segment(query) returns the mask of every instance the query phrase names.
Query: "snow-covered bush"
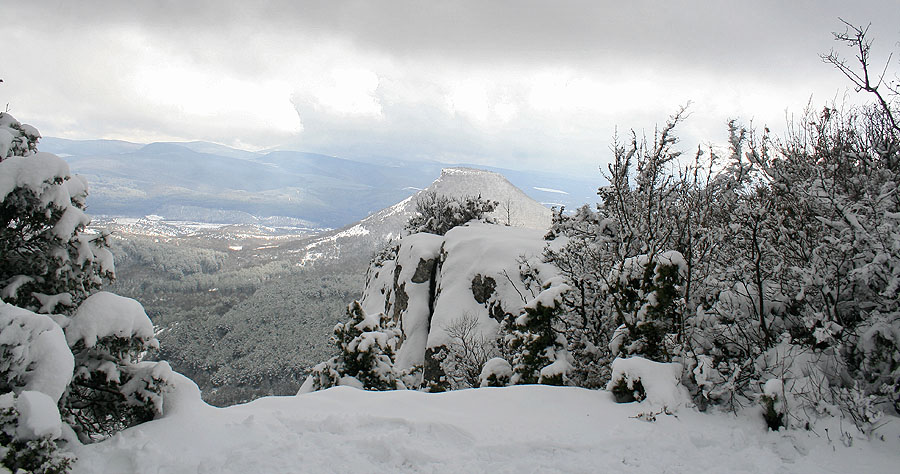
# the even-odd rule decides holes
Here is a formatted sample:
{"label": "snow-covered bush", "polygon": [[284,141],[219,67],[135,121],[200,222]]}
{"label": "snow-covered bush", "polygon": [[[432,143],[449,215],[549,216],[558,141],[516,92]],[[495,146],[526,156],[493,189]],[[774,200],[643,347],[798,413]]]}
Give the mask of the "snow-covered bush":
{"label": "snow-covered bush", "polygon": [[572,368],[564,334],[561,332],[559,316],[561,309],[562,294],[568,291],[568,286],[557,280],[552,279],[545,284],[544,290],[524,307],[524,312],[519,316],[508,315],[503,322],[503,342],[512,357],[512,373],[510,384],[532,384],[565,385],[568,381],[568,375]]}
{"label": "snow-covered bush", "polygon": [[30,311],[0,302],[0,393],[14,392],[18,393],[24,390],[40,391],[57,401],[61,398],[73,376],[73,356],[68,347],[62,328],[48,316],[34,313]]}
{"label": "snow-covered bush", "polygon": [[890,315],[883,315],[877,312],[859,327],[860,336],[853,352],[858,358],[858,369],[863,376],[860,382],[868,393],[878,393],[889,398],[892,402],[896,411],[900,414],[900,312],[895,312]]}
{"label": "snow-covered bush", "polygon": [[479,376],[480,383],[479,384],[480,387],[501,387],[508,386],[513,373],[511,364],[501,357],[496,357],[489,360],[485,363]]}
{"label": "snow-covered bush", "polygon": [[313,367],[311,373],[300,389],[301,394],[340,385],[346,385],[368,390],[390,390],[406,388],[393,369],[395,351],[398,346],[401,333],[392,320],[383,313],[379,313],[367,315],[357,300],[348,306],[347,312],[348,320],[335,326],[332,341],[339,351],[338,355]]}
{"label": "snow-covered bush", "polygon": [[89,234],[84,231],[90,219],[84,212],[88,185],[82,177],[71,175],[67,163],[55,155],[36,151],[36,142],[40,135],[33,127],[21,124],[8,114],[0,112],[0,220],[0,298],[9,303],[41,312],[70,311],[92,292],[100,288],[103,278],[112,277],[114,270],[106,234]]}
{"label": "snow-covered bush", "polygon": [[[617,142],[597,210],[582,208],[572,215],[555,214],[545,258],[558,269],[571,289],[563,299],[559,314],[574,360],[573,381],[590,387],[609,373],[599,366],[616,354],[639,354],[655,360],[680,362],[685,368],[681,379],[700,408],[719,403],[735,410],[762,402],[785,427],[809,427],[821,416],[842,412],[868,433],[881,409],[900,410],[900,133],[895,94],[885,101],[882,95],[873,105],[842,110],[832,106],[803,116],[781,140],[729,121],[730,155],[699,151],[691,162],[680,157],[674,128],[684,117],[679,112],[653,135],[652,144],[632,133],[630,142]],[[764,390],[768,381],[776,379],[781,383],[780,399]],[[861,36],[851,37],[864,60],[868,45]],[[673,256],[672,265],[660,265],[660,256]],[[622,379],[609,386],[632,390]],[[859,87],[877,94],[877,85]]]}
{"label": "snow-covered bush", "polygon": [[609,343],[611,354],[618,356],[640,355],[649,359],[664,362],[670,361],[673,355],[667,339],[677,331],[684,312],[684,303],[681,292],[687,265],[678,251],[668,251],[656,256],[641,255],[627,259],[612,269],[609,279],[611,283],[609,293],[619,326]]}
{"label": "snow-covered bush", "polygon": [[61,436],[61,421],[57,404],[72,377],[73,357],[66,344],[62,330],[50,317],[0,302],[0,395],[0,465],[13,472],[20,468],[28,472],[65,472],[71,462],[71,457],[59,451],[56,441]]}
{"label": "snow-covered bush", "polygon": [[608,344],[616,327],[614,319],[609,317],[606,299],[606,278],[615,253],[616,233],[614,221],[598,211],[592,211],[586,204],[568,216],[561,207],[554,212],[551,228],[545,239],[550,241],[544,253],[544,259],[554,265],[571,289],[563,295],[564,310],[561,314],[573,359],[573,371],[570,375],[576,385],[588,388],[603,388],[608,380],[610,365],[613,358],[609,353]]}
{"label": "snow-covered bush", "polygon": [[64,400],[64,411],[67,419],[84,442],[106,437],[122,429],[153,419],[162,414],[162,398],[172,371],[166,362],[139,362],[143,354],[158,347],[151,321],[137,301],[106,292],[98,292],[86,299],[71,318],[65,320],[66,339],[75,357],[75,375]]}
{"label": "snow-covered bush", "polygon": [[763,417],[769,429],[777,431],[786,425],[787,406],[784,393],[783,385],[780,379],[775,378],[768,381],[765,385],[763,393],[759,396],[760,404],[763,411]]}
{"label": "snow-covered bush", "polygon": [[15,473],[58,474],[67,472],[74,458],[71,454],[61,451],[56,442],[61,433],[61,425],[56,403],[43,392],[24,391],[18,394],[10,392],[0,395],[0,467],[6,472]]}
{"label": "snow-covered bush", "polygon": [[641,402],[646,401],[653,405],[674,410],[686,404],[690,399],[685,389],[680,383],[682,368],[681,364],[675,363],[660,363],[640,357],[618,358],[613,362],[611,377],[606,389],[611,391],[617,402]]}
{"label": "snow-covered bush", "polygon": [[479,196],[462,198],[437,194],[435,191],[422,195],[416,202],[416,216],[412,217],[406,225],[406,232],[410,234],[425,232],[440,235],[444,235],[454,227],[462,225],[472,220],[484,220],[486,215],[494,211],[499,203],[483,199]]}

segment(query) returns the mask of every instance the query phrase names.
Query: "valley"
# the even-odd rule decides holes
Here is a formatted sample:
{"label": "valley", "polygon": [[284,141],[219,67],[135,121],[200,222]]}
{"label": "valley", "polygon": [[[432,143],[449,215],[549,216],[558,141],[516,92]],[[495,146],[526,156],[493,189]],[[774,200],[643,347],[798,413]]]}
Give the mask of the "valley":
{"label": "valley", "polygon": [[361,296],[370,259],[392,239],[398,238],[407,221],[415,214],[415,201],[430,192],[462,197],[479,195],[499,203],[492,217],[499,224],[540,228],[549,227],[551,211],[498,174],[490,171],[456,167],[444,169],[433,183],[392,205],[338,229],[321,228],[296,217],[265,217],[237,222],[207,222],[152,215],[137,217],[95,216],[91,226],[111,232],[112,253],[116,256],[116,279],[107,289],[141,302],[156,327],[161,349],[156,356],[199,384],[205,402],[225,407],[269,395],[289,395],[297,392],[311,366],[331,356],[334,348],[329,341],[334,325],[345,318],[347,304]]}

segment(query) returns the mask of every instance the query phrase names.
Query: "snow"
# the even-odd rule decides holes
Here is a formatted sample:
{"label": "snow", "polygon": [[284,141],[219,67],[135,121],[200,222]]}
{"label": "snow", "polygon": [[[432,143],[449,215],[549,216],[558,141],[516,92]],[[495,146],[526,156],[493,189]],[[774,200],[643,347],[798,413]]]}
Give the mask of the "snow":
{"label": "snow", "polygon": [[561,194],[568,195],[569,193],[565,191],[550,188],[540,187],[533,187],[533,189],[540,191],[551,193]]}
{"label": "snow", "polygon": [[34,313],[30,311],[0,302],[0,348],[6,347],[12,357],[6,356],[0,364],[3,371],[16,371],[24,374],[24,390],[41,392],[58,401],[71,380],[74,368],[74,360],[61,329],[49,316]]}
{"label": "snow", "polygon": [[[51,182],[57,179],[64,179],[70,176],[69,166],[65,161],[55,155],[48,153],[39,152],[31,156],[25,157],[16,156],[10,157],[0,162],[0,200],[4,200],[8,194],[18,187],[28,187],[40,196],[46,187],[58,187],[48,185],[47,182]],[[58,203],[62,207],[68,204],[68,195],[63,202],[56,196],[51,196],[51,200]]]}
{"label": "snow", "polygon": [[18,395],[15,408],[19,415],[19,419],[16,431],[16,436],[21,439],[29,440],[44,437],[57,438],[61,435],[62,425],[56,401],[46,394],[38,391],[23,391]]}
{"label": "snow", "polygon": [[540,306],[547,308],[552,308],[563,301],[563,296],[570,288],[567,284],[563,283],[561,278],[557,278],[547,282],[549,287],[540,292],[537,297],[527,303],[524,308],[536,310]]}
{"label": "snow", "polygon": [[634,382],[640,381],[646,393],[645,403],[657,408],[664,407],[672,410],[690,404],[690,397],[683,386],[679,384],[682,371],[682,364],[657,362],[638,357],[618,358],[613,361],[611,378],[607,387],[608,391],[623,378],[627,383],[627,387],[632,388]]}
{"label": "snow", "polygon": [[569,361],[567,352],[564,350],[556,351],[554,362],[544,367],[540,371],[540,376],[541,380],[559,375],[566,375],[572,371],[573,367]]}
{"label": "snow", "polygon": [[4,158],[8,155],[14,139],[14,135],[8,130],[0,127],[0,158]]}
{"label": "snow", "polygon": [[66,330],[66,338],[70,346],[75,345],[79,340],[83,341],[86,347],[93,347],[99,338],[110,336],[123,337],[127,338],[133,336],[145,339],[153,338],[154,334],[152,323],[140,303],[135,300],[110,293],[101,291],[94,294],[85,300],[78,309],[70,321]]}
{"label": "snow", "polygon": [[69,306],[73,306],[72,295],[69,293],[62,293],[54,295],[48,295],[40,293],[33,293],[33,295],[41,304],[41,306],[37,312],[46,314],[54,312],[57,305]]}
{"label": "snow", "polygon": [[[195,385],[183,378],[176,381],[176,390],[168,399],[165,417],[127,430],[104,442],[78,447],[73,473],[131,473],[368,472],[612,472],[635,473],[680,472],[785,472],[808,473],[837,472],[895,472],[899,444],[895,435],[885,441],[859,442],[850,447],[806,431],[768,432],[761,420],[683,410],[674,415],[639,416],[649,410],[647,404],[615,404],[609,392],[567,387],[527,386],[476,389],[434,394],[409,391],[375,392],[339,387],[294,397],[268,397],[246,404],[217,410],[202,403]],[[167,407],[174,398],[177,407]]]}
{"label": "snow", "polygon": [[10,299],[16,296],[19,288],[23,285],[33,282],[34,278],[24,275],[17,275],[8,281],[5,287],[0,292],[0,298],[5,299]]}

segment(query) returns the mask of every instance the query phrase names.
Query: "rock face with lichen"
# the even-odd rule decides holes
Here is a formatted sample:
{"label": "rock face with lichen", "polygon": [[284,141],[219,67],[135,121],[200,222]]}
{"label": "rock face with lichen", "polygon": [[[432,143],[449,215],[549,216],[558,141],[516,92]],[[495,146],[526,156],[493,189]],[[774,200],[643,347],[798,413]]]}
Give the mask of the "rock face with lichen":
{"label": "rock face with lichen", "polygon": [[425,233],[412,234],[401,239],[395,256],[373,263],[368,272],[366,285],[361,302],[366,313],[384,312],[393,318],[402,331],[402,341],[397,353],[395,371],[421,367],[425,383],[439,389],[444,374],[433,356],[443,347],[451,342],[446,329],[463,318],[476,318],[478,332],[490,340],[494,339],[504,314],[519,314],[525,305],[541,291],[537,282],[551,278],[555,273],[553,268],[541,262],[545,230],[473,222],[453,228],[443,236]]}

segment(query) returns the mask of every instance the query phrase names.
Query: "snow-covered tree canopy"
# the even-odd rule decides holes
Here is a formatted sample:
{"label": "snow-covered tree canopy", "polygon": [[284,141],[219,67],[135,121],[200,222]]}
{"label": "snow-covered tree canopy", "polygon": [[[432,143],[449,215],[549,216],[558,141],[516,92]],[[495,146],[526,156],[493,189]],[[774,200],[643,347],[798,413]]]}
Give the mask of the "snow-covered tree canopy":
{"label": "snow-covered tree canopy", "polygon": [[111,278],[115,272],[105,233],[91,234],[84,231],[90,220],[84,212],[88,188],[84,178],[71,175],[67,163],[55,155],[36,151],[36,143],[40,136],[34,127],[21,124],[7,113],[0,113],[0,298],[9,303],[41,312],[71,311],[82,300],[101,286],[103,278]]}
{"label": "snow-covered tree canopy", "polygon": [[91,219],[84,213],[87,181],[71,174],[67,163],[55,155],[37,151],[38,130],[0,112],[0,470],[10,472],[66,473],[74,457],[59,449],[71,443],[91,442],[162,414],[162,398],[172,374],[167,362],[141,362],[141,356],[158,345],[151,322],[139,302],[105,292],[96,293],[105,278],[113,277],[113,258],[107,247],[107,234],[84,231]]}

